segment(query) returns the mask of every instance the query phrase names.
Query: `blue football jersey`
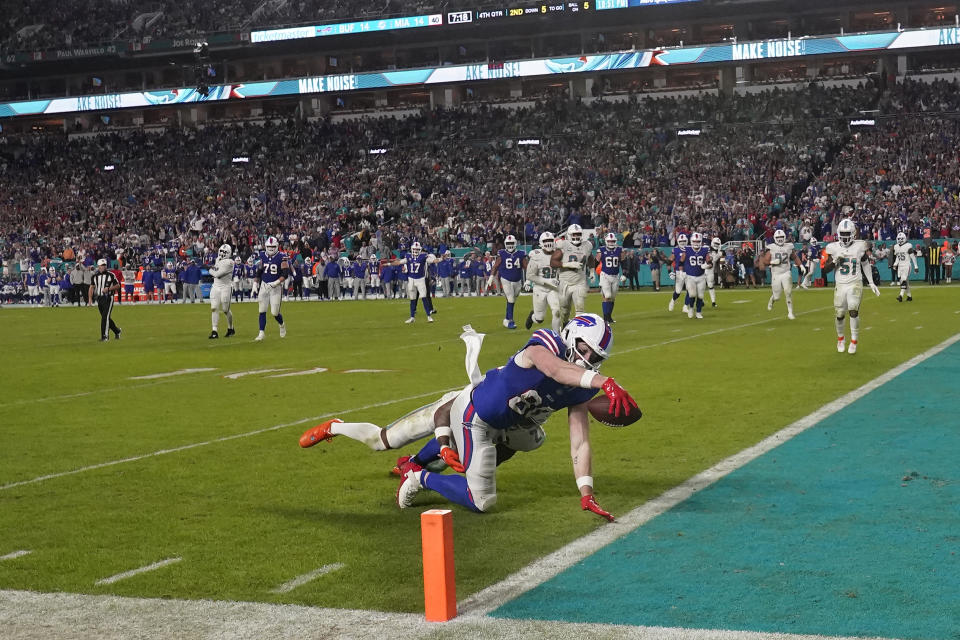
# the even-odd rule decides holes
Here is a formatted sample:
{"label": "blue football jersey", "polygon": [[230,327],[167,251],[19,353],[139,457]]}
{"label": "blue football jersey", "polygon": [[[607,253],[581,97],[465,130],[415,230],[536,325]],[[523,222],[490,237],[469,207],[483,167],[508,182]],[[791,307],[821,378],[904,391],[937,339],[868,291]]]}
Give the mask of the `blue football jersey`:
{"label": "blue football jersey", "polygon": [[504,249],[502,249],[497,252],[500,259],[500,265],[498,270],[499,276],[505,280],[512,282],[521,282],[523,275],[523,262],[526,257],[525,251],[517,250],[513,252],[509,252]]}
{"label": "blue football jersey", "polygon": [[[527,369],[515,364],[515,353],[504,366],[490,370],[472,392],[472,403],[467,409],[468,413],[475,411],[478,416],[493,428],[506,429],[524,422],[543,424],[552,413],[561,409],[581,404],[591,399],[598,390],[560,384],[534,367]],[[524,347],[535,345],[543,346],[560,358],[565,358],[566,347],[557,333],[543,329],[534,333]],[[469,420],[465,414],[464,423]]]}
{"label": "blue football jersey", "polygon": [[684,263],[684,270],[688,275],[696,277],[704,274],[704,266],[709,260],[708,256],[710,249],[706,246],[702,246],[698,249],[688,248],[686,252],[686,259]]}
{"label": "blue football jersey", "polygon": [[263,283],[271,283],[285,277],[281,264],[286,261],[286,255],[279,252],[269,257],[264,251],[260,255],[260,266],[258,275]]}
{"label": "blue football jersey", "polygon": [[409,279],[423,279],[426,275],[427,253],[422,252],[416,257],[409,253],[407,253],[405,257],[406,274]]}
{"label": "blue football jersey", "polygon": [[689,247],[684,248],[678,247],[673,247],[673,264],[675,269],[685,264],[685,259],[686,253]]}
{"label": "blue football jersey", "polygon": [[459,267],[459,274],[460,278],[468,278],[472,276],[474,271],[473,263],[468,260],[464,260]]}
{"label": "blue football jersey", "polygon": [[38,286],[38,279],[36,274],[27,274],[26,279],[26,286]]}
{"label": "blue football jersey", "polygon": [[603,272],[611,276],[619,276],[620,272],[620,263],[622,251],[622,247],[616,247],[612,249],[602,246],[599,250],[601,269]]}
{"label": "blue football jersey", "polygon": [[244,277],[244,266],[241,264],[235,264],[234,267],[232,277],[235,279],[239,279]]}

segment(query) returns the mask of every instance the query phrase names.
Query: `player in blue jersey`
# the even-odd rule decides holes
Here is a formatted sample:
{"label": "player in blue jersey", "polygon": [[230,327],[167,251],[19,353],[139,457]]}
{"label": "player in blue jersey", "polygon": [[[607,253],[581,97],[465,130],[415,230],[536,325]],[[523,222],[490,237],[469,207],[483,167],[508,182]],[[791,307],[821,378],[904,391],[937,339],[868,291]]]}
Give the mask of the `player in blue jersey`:
{"label": "player in blue jersey", "polygon": [[410,303],[410,316],[405,322],[409,324],[414,322],[416,318],[416,305],[418,297],[422,302],[425,314],[428,322],[433,322],[432,313],[432,300],[427,295],[427,265],[436,262],[435,256],[424,253],[419,242],[414,241],[411,246],[409,252],[399,259],[392,261],[392,265],[397,266],[402,265],[406,267],[407,287],[407,292]]}
{"label": "player in blue jersey", "polygon": [[24,279],[23,282],[24,287],[31,304],[39,305],[41,299],[39,287],[39,279],[35,272],[34,266],[30,266]]}
{"label": "player in blue jersey", "polygon": [[444,297],[449,297],[453,295],[453,277],[457,266],[450,250],[445,250],[443,257],[438,263],[437,268],[437,274],[441,288]]}
{"label": "player in blue jersey", "polygon": [[[613,379],[598,374],[598,368],[609,355],[612,344],[612,328],[596,314],[581,314],[572,319],[560,334],[544,329],[534,332],[525,345],[502,366],[488,371],[483,376],[471,374],[471,383],[461,391],[448,393],[436,402],[409,414],[386,429],[370,423],[346,423],[334,418],[305,432],[299,442],[305,448],[341,434],[364,443],[376,451],[396,448],[433,432],[434,436],[413,458],[402,458],[397,462],[404,477],[396,495],[400,508],[410,507],[416,494],[424,487],[476,512],[487,511],[496,503],[496,465],[514,452],[535,450],[546,438],[542,426],[555,411],[567,409],[574,473],[583,508],[612,521],[614,517],[602,509],[594,499],[587,403],[601,388],[610,400],[610,410],[618,415],[638,405]],[[443,474],[423,469],[441,460],[457,473]],[[482,335],[472,333],[480,339],[474,342],[470,367],[475,367]],[[463,337],[471,360],[471,346],[466,331]]]}
{"label": "player in blue jersey", "polygon": [[506,310],[503,325],[509,329],[515,329],[514,314],[515,303],[521,292],[528,261],[525,252],[517,249],[517,239],[512,235],[508,235],[504,241],[504,249],[499,250],[492,268],[492,272],[488,281],[488,288],[498,277],[501,284],[501,288],[506,299]]}
{"label": "player in blue jersey", "polygon": [[602,307],[604,319],[609,323],[616,322],[612,317],[615,299],[617,294],[621,275],[621,263],[622,247],[618,246],[617,236],[613,232],[605,234],[604,245],[598,251],[597,260],[600,266],[599,284],[602,296]]}
{"label": "player in blue jersey", "polygon": [[172,303],[176,301],[177,287],[177,273],[173,261],[167,261],[161,275],[164,286],[164,299],[168,300]]}
{"label": "player in blue jersey", "polygon": [[364,301],[367,297],[367,262],[357,258],[351,264],[350,268],[353,281],[354,298],[358,300],[361,296]]}
{"label": "player in blue jersey", "polygon": [[[686,288],[685,280],[686,276],[683,266],[686,260],[686,253],[689,248],[687,235],[682,233],[677,236],[677,245],[673,250],[673,256],[672,269],[669,274],[670,279],[674,281],[674,292],[671,300],[668,305],[668,311],[672,311],[678,298]],[[682,311],[687,314],[689,312],[690,299],[687,294]]]}
{"label": "player in blue jersey", "polygon": [[258,290],[253,289],[256,281],[257,267],[255,263],[255,257],[252,255],[247,258],[246,264],[244,266],[244,274],[243,287],[245,296],[251,298],[258,295]]}
{"label": "player in blue jersey", "polygon": [[688,301],[687,314],[689,318],[703,319],[702,311],[704,303],[706,284],[705,266],[709,259],[710,248],[703,245],[702,234],[695,232],[690,239],[690,246],[684,254],[683,270],[685,274],[685,283]]}
{"label": "player in blue jersey", "polygon": [[279,244],[276,238],[272,236],[267,239],[260,260],[261,264],[257,272],[259,311],[259,332],[254,341],[261,341],[265,338],[266,318],[266,313],[269,307],[270,312],[275,318],[279,326],[279,333],[281,338],[285,337],[286,329],[284,321],[280,312],[282,288],[289,273],[289,266],[285,254],[279,252]]}
{"label": "player in blue jersey", "polygon": [[471,258],[471,254],[467,253],[457,267],[457,283],[458,295],[463,296],[468,296],[471,292],[471,285],[473,277],[474,267],[473,262]]}
{"label": "player in blue jersey", "polygon": [[232,283],[232,293],[234,302],[241,302],[243,298],[242,283],[244,276],[244,267],[242,259],[238,256],[234,258],[234,264],[231,281]]}

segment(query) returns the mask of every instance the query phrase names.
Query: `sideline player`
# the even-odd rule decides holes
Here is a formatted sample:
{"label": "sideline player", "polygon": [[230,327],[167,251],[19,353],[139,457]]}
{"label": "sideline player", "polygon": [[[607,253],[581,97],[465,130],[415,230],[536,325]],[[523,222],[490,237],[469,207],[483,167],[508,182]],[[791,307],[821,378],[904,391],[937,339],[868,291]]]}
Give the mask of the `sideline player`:
{"label": "sideline player", "polygon": [[[599,506],[594,497],[587,403],[601,388],[610,400],[610,408],[616,415],[638,405],[615,380],[597,373],[601,363],[609,357],[613,329],[596,314],[581,314],[570,321],[559,335],[545,328],[534,332],[522,349],[509,358],[505,366],[494,368],[450,398],[451,394],[415,413],[418,420],[408,422],[406,432],[429,434],[432,427],[434,436],[413,458],[402,462],[403,479],[396,495],[399,507],[408,508],[422,487],[438,492],[449,500],[477,512],[489,511],[496,501],[496,471],[499,445],[506,444],[511,451],[529,451],[538,448],[546,437],[542,426],[554,412],[567,408],[570,443],[574,474],[581,497],[581,507],[611,521],[615,518]],[[387,440],[392,432],[370,423],[346,423],[333,419],[304,432],[299,444],[304,448],[343,434],[378,450],[404,446]],[[425,470],[422,466],[441,460],[457,473],[443,474]]]}
{"label": "sideline player", "polygon": [[914,274],[919,273],[915,250],[912,243],[907,242],[907,238],[905,232],[899,232],[896,239],[896,244],[893,250],[895,258],[894,265],[896,269],[897,279],[900,285],[900,292],[897,298],[897,302],[902,302],[905,295],[908,302],[912,302],[912,293],[909,281],[910,266],[912,265]]}
{"label": "sideline player", "polygon": [[488,283],[489,289],[499,277],[501,288],[506,299],[506,308],[503,326],[509,329],[517,329],[514,320],[514,307],[522,289],[524,275],[528,265],[528,261],[525,251],[517,249],[517,241],[514,235],[508,235],[504,241],[504,248],[498,251]]}
{"label": "sideline player", "polygon": [[862,265],[870,255],[869,246],[864,240],[855,240],[856,226],[849,218],[844,218],[837,226],[838,241],[829,243],[825,249],[827,256],[821,270],[825,274],[835,267],[835,286],[834,305],[836,314],[837,346],[838,352],[843,353],[845,349],[844,324],[845,315],[849,312],[850,318],[850,342],[846,352],[852,354],[857,351],[860,320],[859,311],[862,295],[862,277],[866,277],[871,290],[876,296],[880,296],[880,291],[874,282],[871,267],[862,271]]}
{"label": "sideline player", "polygon": [[434,322],[432,315],[432,300],[427,296],[426,279],[427,265],[436,261],[435,255],[423,253],[421,244],[416,241],[411,244],[410,250],[405,256],[391,262],[392,266],[406,265],[407,279],[407,292],[410,303],[410,317],[404,322],[408,324],[415,322],[417,298],[421,299],[425,314],[428,322]]}
{"label": "sideline player", "polygon": [[781,229],[777,229],[773,235],[774,243],[768,245],[758,261],[758,266],[761,272],[769,266],[771,273],[771,284],[772,294],[768,302],[767,310],[772,312],[774,304],[783,293],[788,313],[787,317],[791,320],[795,319],[792,301],[792,264],[796,264],[802,281],[804,267],[796,253],[794,246],[786,243],[786,233]]}
{"label": "sideline player", "polygon": [[232,285],[235,269],[239,267],[239,257],[236,262],[231,258],[232,250],[229,244],[224,244],[219,247],[217,260],[214,266],[209,269],[209,273],[214,279],[210,292],[210,300],[212,316],[212,329],[209,339],[219,339],[218,329],[219,315],[222,310],[227,319],[228,325],[226,337],[232,337],[235,333],[231,305]]}
{"label": "sideline player", "polygon": [[558,270],[551,266],[551,260],[555,247],[555,237],[553,233],[546,231],[539,236],[539,248],[532,250],[528,258],[526,273],[526,279],[533,283],[533,300],[532,309],[524,323],[527,330],[531,329],[534,322],[543,323],[547,306],[549,306],[552,316],[551,326],[554,332],[559,333],[562,328],[562,318],[558,291],[559,287]]}
{"label": "sideline player", "polygon": [[716,284],[720,261],[724,256],[722,249],[722,240],[718,237],[714,237],[711,241],[709,253],[704,268],[706,279],[706,285],[713,309],[717,307],[715,286]]}
{"label": "sideline player", "polygon": [[28,267],[27,273],[24,279],[24,286],[30,300],[33,305],[39,305],[41,298],[39,290],[39,279],[35,272],[35,268],[32,265]]}
{"label": "sideline player", "polygon": [[261,341],[265,338],[266,314],[268,308],[278,323],[280,337],[284,338],[286,334],[286,327],[282,316],[280,312],[282,288],[289,273],[289,266],[285,254],[279,253],[279,244],[276,238],[272,236],[266,240],[256,277],[259,307],[259,332],[254,341]]}
{"label": "sideline player", "polygon": [[606,234],[604,244],[598,251],[598,260],[601,270],[599,277],[599,282],[602,298],[603,317],[609,323],[615,323],[612,314],[620,280],[622,247],[618,246],[617,236],[611,232]]}
{"label": "sideline player", "polygon": [[[173,261],[168,260],[166,263],[162,273],[162,279],[164,286],[164,301],[168,300],[172,303],[175,303],[177,295],[177,273]],[[166,298],[169,294],[170,298]]]}
{"label": "sideline player", "polygon": [[593,259],[592,244],[584,240],[582,226],[572,223],[567,230],[565,238],[555,243],[556,249],[551,256],[551,266],[559,270],[559,297],[563,325],[569,320],[572,305],[575,314],[584,313],[586,298],[588,291],[587,270],[593,267]]}
{"label": "sideline player", "polygon": [[[683,268],[686,258],[686,253],[688,249],[689,240],[687,235],[682,233],[677,236],[677,245],[673,250],[673,254],[672,269],[669,274],[670,279],[674,281],[674,292],[668,306],[668,311],[673,311],[676,301],[686,289],[686,274]],[[682,310],[683,313],[689,313],[690,297],[687,294]]]}

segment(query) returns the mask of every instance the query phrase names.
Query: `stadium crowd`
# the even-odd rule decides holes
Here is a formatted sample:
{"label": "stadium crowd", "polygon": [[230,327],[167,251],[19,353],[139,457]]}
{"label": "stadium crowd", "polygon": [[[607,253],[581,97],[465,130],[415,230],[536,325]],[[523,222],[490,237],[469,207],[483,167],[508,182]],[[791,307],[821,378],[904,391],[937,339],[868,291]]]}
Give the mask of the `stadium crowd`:
{"label": "stadium crowd", "polygon": [[[553,99],[515,110],[484,105],[429,111],[405,119],[377,118],[335,124],[325,121],[227,125],[81,136],[41,135],[0,138],[0,250],[7,279],[31,265],[106,257],[138,262],[148,253],[203,260],[226,241],[244,261],[272,234],[304,258],[358,253],[363,245],[382,256],[416,240],[434,250],[497,246],[508,233],[531,245],[543,230],[559,231],[574,222],[623,235],[625,246],[669,246],[678,233],[696,231],[725,240],[771,239],[775,228],[784,228],[791,240],[829,239],[838,216],[853,215],[863,236],[890,241],[901,228],[912,238],[960,236],[955,119],[929,113],[928,104],[951,105],[958,92],[954,83],[915,84],[907,82],[880,95],[871,85],[826,89],[813,84],[792,92],[774,88],[757,94],[581,102]],[[849,129],[849,118],[874,108],[896,114],[873,128]],[[700,136],[677,136],[693,122]]]}

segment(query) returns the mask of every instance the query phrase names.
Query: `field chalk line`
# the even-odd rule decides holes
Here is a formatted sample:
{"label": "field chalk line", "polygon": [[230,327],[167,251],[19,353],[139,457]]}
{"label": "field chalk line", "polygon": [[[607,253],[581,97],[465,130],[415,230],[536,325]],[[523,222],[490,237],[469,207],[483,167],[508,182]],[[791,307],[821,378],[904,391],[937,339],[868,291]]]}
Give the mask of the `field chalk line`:
{"label": "field chalk line", "polygon": [[315,570],[297,577],[275,588],[270,592],[277,594],[287,593],[303,585],[308,583],[317,578],[332,572],[342,569],[345,565],[342,563],[335,563],[333,564],[325,565]]}
{"label": "field chalk line", "polygon": [[99,586],[112,584],[125,579],[144,573],[152,571],[182,561],[180,557],[168,558],[146,566],[124,572],[96,581],[95,585]]}
{"label": "field chalk line", "polygon": [[16,559],[27,555],[33,552],[30,550],[18,550],[13,552],[0,556],[0,561]]}
{"label": "field chalk line", "polygon": [[950,347],[960,340],[959,333],[903,363],[791,424],[756,444],[726,459],[635,509],[613,523],[605,525],[593,532],[538,560],[501,581],[470,596],[458,604],[460,615],[484,616],[509,600],[514,599],[560,573],[610,543],[631,532],[729,474],[841,410],[910,369]]}

